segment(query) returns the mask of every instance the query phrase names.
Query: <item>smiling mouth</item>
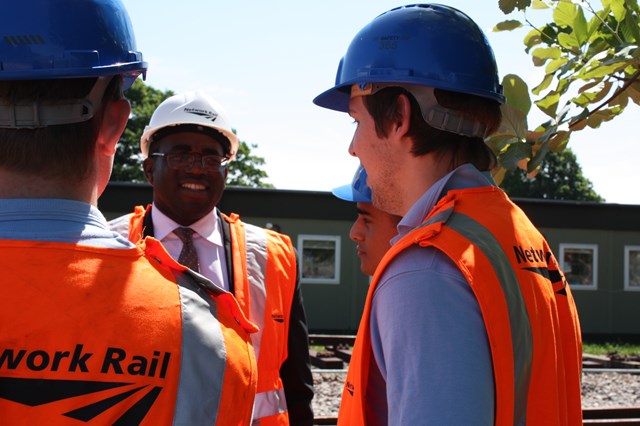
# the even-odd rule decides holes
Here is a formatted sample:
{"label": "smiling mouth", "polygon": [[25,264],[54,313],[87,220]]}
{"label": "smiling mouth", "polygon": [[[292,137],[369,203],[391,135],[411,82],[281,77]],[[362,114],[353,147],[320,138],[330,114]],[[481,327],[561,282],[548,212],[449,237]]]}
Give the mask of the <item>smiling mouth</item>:
{"label": "smiling mouth", "polygon": [[202,191],[206,190],[206,186],[202,184],[190,183],[185,183],[181,184],[181,186],[182,188],[195,191]]}

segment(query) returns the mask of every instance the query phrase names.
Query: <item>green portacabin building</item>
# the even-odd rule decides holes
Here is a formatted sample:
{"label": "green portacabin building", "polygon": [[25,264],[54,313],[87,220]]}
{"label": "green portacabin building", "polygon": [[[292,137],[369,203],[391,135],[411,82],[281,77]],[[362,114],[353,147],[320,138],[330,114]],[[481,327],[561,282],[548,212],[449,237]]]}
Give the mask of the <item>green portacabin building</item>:
{"label": "green portacabin building", "polygon": [[[578,306],[583,336],[608,337],[612,336],[640,338],[640,205],[628,205],[530,199],[514,199],[546,237],[569,281]],[[329,192],[228,187],[219,205],[220,210],[226,213],[238,213],[243,221],[260,226],[273,228],[290,236],[298,252],[303,296],[311,333],[356,334],[370,278],[360,273],[360,262],[356,254],[355,245],[349,238],[349,232],[356,215],[355,204],[338,199]],[[108,219],[131,212],[135,205],[151,203],[153,189],[147,184],[111,182],[101,197],[98,206]]]}

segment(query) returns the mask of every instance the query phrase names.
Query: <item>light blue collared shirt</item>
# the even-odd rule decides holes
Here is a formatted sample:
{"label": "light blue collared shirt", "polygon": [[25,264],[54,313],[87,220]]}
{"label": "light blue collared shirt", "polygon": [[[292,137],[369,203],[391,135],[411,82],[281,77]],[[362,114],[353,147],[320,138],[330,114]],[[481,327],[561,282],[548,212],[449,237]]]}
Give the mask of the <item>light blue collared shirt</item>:
{"label": "light blue collared shirt", "polygon": [[0,199],[0,239],[60,242],[107,248],[133,248],[132,244],[115,232],[110,231],[105,218],[97,208],[87,203],[72,200],[54,199]]}
{"label": "light blue collared shirt", "polygon": [[[449,425],[494,425],[494,382],[491,356],[486,331],[478,303],[469,285],[455,264],[443,253],[432,247],[424,248],[414,245],[401,252],[386,268],[374,293],[370,318],[372,345],[375,362],[370,373],[367,397],[374,425],[409,425],[426,424]],[[480,172],[472,165],[463,165],[450,173],[435,184],[414,204],[398,225],[399,235],[391,241],[394,242],[419,225],[441,197],[449,190],[494,185],[490,174]]]}

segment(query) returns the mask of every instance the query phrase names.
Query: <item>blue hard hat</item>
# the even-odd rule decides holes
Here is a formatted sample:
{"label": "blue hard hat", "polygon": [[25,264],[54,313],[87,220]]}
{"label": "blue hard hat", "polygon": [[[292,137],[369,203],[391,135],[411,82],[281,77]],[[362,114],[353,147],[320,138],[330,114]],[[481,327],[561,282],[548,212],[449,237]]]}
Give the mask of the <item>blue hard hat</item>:
{"label": "blue hard hat", "polygon": [[128,88],[139,75],[146,73],[147,63],[143,61],[141,52],[137,51],[133,30],[127,13],[120,0],[20,0],[7,2],[0,15],[0,80],[30,80],[91,77],[122,75],[126,81],[124,87]]}
{"label": "blue hard hat", "polygon": [[425,86],[484,97],[503,103],[504,97],[493,52],[482,30],[465,14],[455,8],[438,4],[413,4],[392,9],[378,16],[356,35],[339,64],[334,87],[317,96],[314,100],[315,105],[347,113],[352,85],[356,84],[362,87],[369,83],[393,83]]}
{"label": "blue hard hat", "polygon": [[371,191],[370,187],[366,184],[367,176],[367,172],[360,164],[350,184],[334,188],[332,192],[335,196],[346,201],[372,203]]}

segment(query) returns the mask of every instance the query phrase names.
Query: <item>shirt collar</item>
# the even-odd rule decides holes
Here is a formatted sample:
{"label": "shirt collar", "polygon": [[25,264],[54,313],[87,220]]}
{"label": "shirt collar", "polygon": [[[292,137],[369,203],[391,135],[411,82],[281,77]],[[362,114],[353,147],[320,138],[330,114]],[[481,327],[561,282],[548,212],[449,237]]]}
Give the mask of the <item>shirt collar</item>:
{"label": "shirt collar", "polygon": [[406,234],[420,225],[428,214],[435,206],[438,201],[450,190],[461,189],[491,185],[495,186],[495,182],[491,176],[490,172],[481,172],[474,166],[470,164],[463,164],[449,173],[438,181],[430,188],[418,199],[399,223],[397,227],[399,233],[390,241],[393,244]]}
{"label": "shirt collar", "polygon": [[[217,208],[214,207],[212,211],[197,221],[189,225],[199,236],[218,246],[222,246],[222,235],[217,213]],[[155,238],[161,241],[172,233],[175,228],[183,226],[175,222],[161,211],[154,203],[152,209],[152,215],[154,234]]]}

